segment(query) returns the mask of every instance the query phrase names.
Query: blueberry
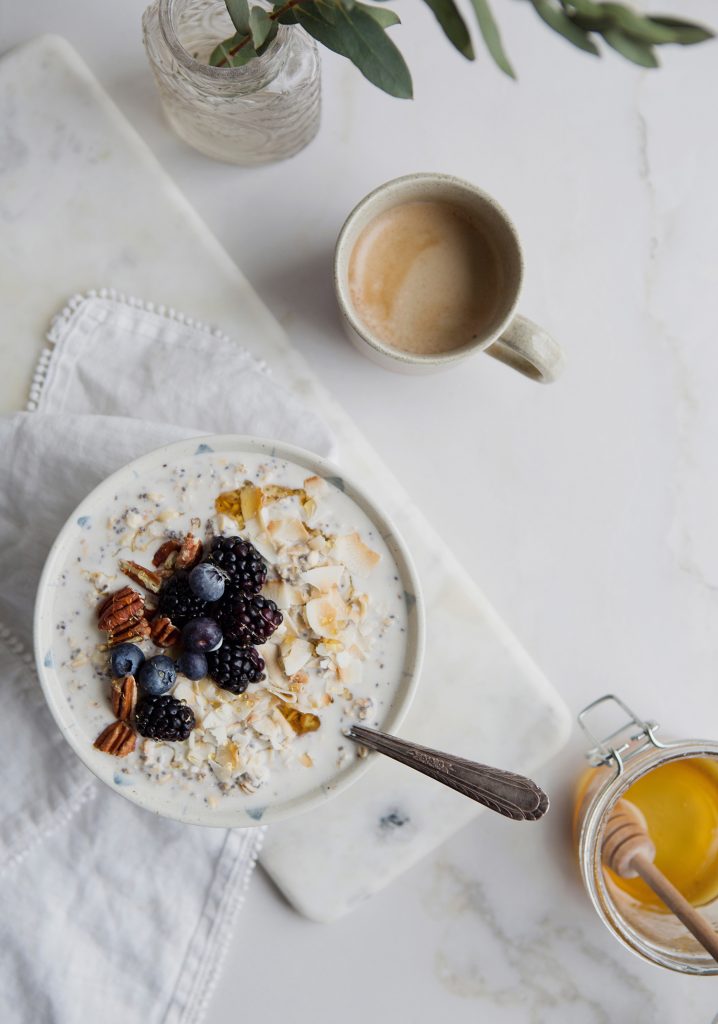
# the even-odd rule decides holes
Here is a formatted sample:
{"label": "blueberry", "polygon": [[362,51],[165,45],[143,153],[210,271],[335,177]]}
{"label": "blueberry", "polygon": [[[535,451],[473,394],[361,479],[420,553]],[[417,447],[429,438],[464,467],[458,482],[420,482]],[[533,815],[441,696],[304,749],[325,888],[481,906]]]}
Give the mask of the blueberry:
{"label": "blueberry", "polygon": [[122,643],[113,649],[110,657],[112,672],[115,677],[119,677],[127,675],[136,675],[145,658],[144,654],[137,645],[130,643]]}
{"label": "blueberry", "polygon": [[137,680],[138,684],[143,691],[150,695],[160,695],[165,693],[174,685],[176,678],[176,667],[172,659],[164,655],[159,655],[150,659],[143,664]]}
{"label": "blueberry", "polygon": [[208,665],[206,657],[203,653],[187,651],[183,651],[180,656],[177,662],[177,670],[182,674],[191,680],[198,680],[206,677],[208,672]]}
{"label": "blueberry", "polygon": [[186,650],[192,652],[207,652],[216,650],[222,645],[223,639],[222,630],[214,619],[205,617],[192,620],[186,624],[182,632],[182,641]]}
{"label": "blueberry", "polygon": [[203,600],[210,602],[218,601],[224,595],[226,575],[222,570],[212,563],[206,562],[196,565],[191,571],[189,577],[189,586],[193,594]]}

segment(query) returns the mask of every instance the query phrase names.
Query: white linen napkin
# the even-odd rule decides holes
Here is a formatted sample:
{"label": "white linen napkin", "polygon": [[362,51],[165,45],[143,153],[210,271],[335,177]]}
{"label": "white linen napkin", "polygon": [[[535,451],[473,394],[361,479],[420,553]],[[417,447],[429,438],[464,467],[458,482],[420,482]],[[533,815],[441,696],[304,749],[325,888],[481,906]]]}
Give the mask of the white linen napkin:
{"label": "white linen napkin", "polygon": [[88,1021],[188,1024],[202,1020],[261,841],[262,829],[224,831],[183,825],[151,816],[108,790],[86,770],[65,742],[45,706],[31,659],[31,619],[36,585],[49,545],[74,506],[106,475],[147,450],[174,439],[207,432],[251,433],[291,441],[325,456],[332,445],[326,427],[259,364],[228,339],[171,312],[167,315],[108,293],[73,301],[55,322],[33,384],[29,411],[0,419],[0,747],[4,754],[3,786],[0,795],[0,943],[3,979],[0,988],[0,1019],[5,1024],[84,1024]]}

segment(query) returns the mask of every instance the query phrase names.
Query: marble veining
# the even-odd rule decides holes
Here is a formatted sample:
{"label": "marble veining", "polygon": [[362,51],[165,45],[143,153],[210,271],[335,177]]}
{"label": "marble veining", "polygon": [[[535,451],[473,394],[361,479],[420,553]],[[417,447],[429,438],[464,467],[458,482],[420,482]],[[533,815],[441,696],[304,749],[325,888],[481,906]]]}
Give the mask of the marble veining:
{"label": "marble veining", "polygon": [[[440,928],[433,965],[439,982],[452,994],[466,1000],[486,1001],[494,1008],[524,1008],[529,1024],[544,1024],[550,1011],[552,1020],[580,1020],[589,1024],[609,1024],[616,1019],[601,997],[607,986],[617,985],[631,993],[630,1005],[623,1006],[626,1018],[647,1023],[661,1019],[656,994],[631,971],[631,961],[592,942],[581,928],[558,922],[553,915],[546,915],[524,926],[520,921],[508,926],[503,912],[490,897],[490,884],[464,872],[458,865],[440,860],[434,866],[431,887],[424,897],[425,906]],[[494,1020],[498,1023],[503,1019],[498,1013]]]}

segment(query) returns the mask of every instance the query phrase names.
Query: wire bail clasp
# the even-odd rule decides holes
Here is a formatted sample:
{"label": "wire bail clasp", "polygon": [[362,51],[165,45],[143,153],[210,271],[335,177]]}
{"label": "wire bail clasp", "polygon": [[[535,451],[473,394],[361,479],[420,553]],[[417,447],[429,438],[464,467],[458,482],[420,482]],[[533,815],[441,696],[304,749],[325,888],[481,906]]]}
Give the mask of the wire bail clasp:
{"label": "wire bail clasp", "polygon": [[[655,733],[659,728],[658,723],[642,719],[615,694],[606,694],[584,707],[577,717],[578,723],[592,745],[585,755],[593,766],[607,765],[614,761],[619,775],[623,770],[625,762],[642,750],[651,745],[661,749],[665,745],[656,739]],[[598,708],[612,703],[616,705],[629,719],[600,739],[589,728],[586,722],[587,717]]]}

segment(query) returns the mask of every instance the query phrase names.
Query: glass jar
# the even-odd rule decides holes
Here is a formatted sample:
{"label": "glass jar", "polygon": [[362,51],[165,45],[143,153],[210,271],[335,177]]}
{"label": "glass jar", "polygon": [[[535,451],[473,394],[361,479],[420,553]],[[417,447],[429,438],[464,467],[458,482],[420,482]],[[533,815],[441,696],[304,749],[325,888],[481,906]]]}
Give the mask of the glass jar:
{"label": "glass jar", "polygon": [[[586,772],[579,782],[574,815],[574,834],[581,876],[594,907],[611,932],[627,947],[642,958],[657,965],[686,974],[703,975],[718,975],[718,965],[675,917],[656,906],[652,907],[631,897],[602,865],[602,842],[606,823],[615,804],[633,784],[658,768],[683,759],[707,759],[712,769],[718,771],[718,743],[702,740],[689,740],[663,743],[656,738],[657,723],[640,719],[615,695],[606,695],[584,708],[577,718],[593,745],[586,755],[593,767]],[[610,708],[615,713],[616,705],[629,720],[599,741],[587,724],[588,718]],[[718,928],[718,897],[699,908],[714,928]]]}
{"label": "glass jar", "polygon": [[316,44],[300,27],[280,25],[276,36],[263,54],[242,67],[213,67],[207,62],[214,47],[235,33],[223,0],[155,0],[143,15],[143,39],[166,115],[175,132],[187,143],[211,158],[247,166],[281,160],[296,154],[314,138],[320,124],[320,62]]}

